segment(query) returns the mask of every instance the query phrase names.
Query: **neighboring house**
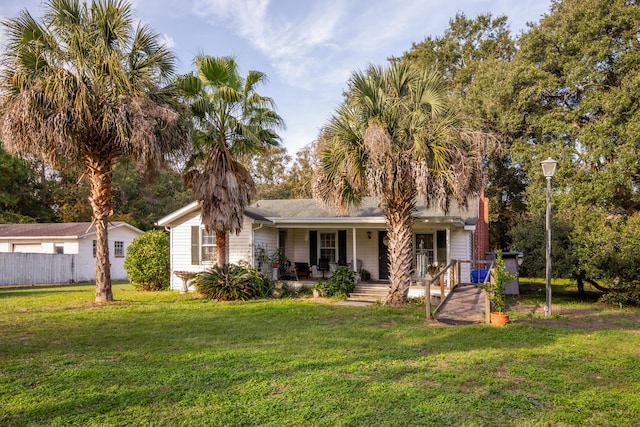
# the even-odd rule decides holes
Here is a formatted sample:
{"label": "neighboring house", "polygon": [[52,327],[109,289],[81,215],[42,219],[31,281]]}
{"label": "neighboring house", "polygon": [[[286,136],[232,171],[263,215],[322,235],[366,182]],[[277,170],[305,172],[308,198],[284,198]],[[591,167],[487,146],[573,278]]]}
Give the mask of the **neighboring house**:
{"label": "neighboring house", "polygon": [[[269,266],[264,267],[268,257],[278,250],[294,265],[299,263],[317,266],[321,257],[329,260],[332,266],[343,263],[356,270],[363,268],[369,272],[372,280],[387,280],[388,276],[386,225],[383,213],[375,199],[366,197],[359,208],[351,210],[341,215],[330,209],[320,206],[314,199],[272,200],[260,200],[246,208],[243,229],[239,235],[228,235],[227,262],[236,263],[243,260],[269,272]],[[453,259],[460,260],[484,259],[483,255],[477,256],[476,245],[482,251],[486,246],[473,237],[477,222],[483,222],[486,199],[475,197],[470,199],[467,208],[459,207],[453,202],[448,213],[434,207],[428,208],[419,205],[415,212],[413,241],[414,263],[420,253],[427,256],[429,265],[445,265]],[[157,224],[170,231],[171,244],[171,289],[181,289],[182,281],[174,272],[186,271],[199,272],[211,267],[215,258],[215,233],[206,233],[200,219],[200,206],[196,201],[158,220]],[[461,264],[461,281],[470,281],[471,264]]]}
{"label": "neighboring house", "polygon": [[[77,223],[18,224],[0,224],[0,253],[6,253],[74,255],[73,266],[73,272],[70,281],[95,281],[95,247],[96,237],[95,226],[88,222]],[[113,221],[109,223],[108,232],[110,265],[111,263],[111,279],[116,280],[127,280],[127,275],[124,268],[124,261],[127,248],[135,238],[141,235],[142,231],[124,222]],[[37,266],[30,265],[23,268],[37,268]]]}

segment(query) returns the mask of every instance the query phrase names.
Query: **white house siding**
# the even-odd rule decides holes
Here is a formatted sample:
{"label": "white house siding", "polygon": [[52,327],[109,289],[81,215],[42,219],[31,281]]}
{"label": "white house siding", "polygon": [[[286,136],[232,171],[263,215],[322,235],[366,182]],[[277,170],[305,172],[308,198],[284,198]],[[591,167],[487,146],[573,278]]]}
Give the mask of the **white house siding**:
{"label": "white house siding", "polygon": [[[358,229],[356,238],[357,248],[356,258],[362,260],[363,264],[362,267],[370,273],[373,280],[378,280],[379,276],[378,247],[378,232],[381,229]],[[367,233],[369,230],[371,233],[371,239],[369,239]],[[349,259],[350,260],[354,259],[352,255]]]}
{"label": "white house siding", "polygon": [[24,243],[16,243],[12,244],[12,248],[8,252],[21,253],[44,253],[43,248],[41,243]]}
{"label": "white house siding", "polygon": [[[10,284],[37,283],[35,277],[47,278],[46,283],[95,281],[95,259],[93,255],[93,240],[95,240],[95,233],[81,239],[65,240],[58,238],[48,238],[40,239],[41,243],[28,242],[12,243],[3,243],[0,252],[28,253],[33,254],[46,254],[51,256],[43,259],[43,263],[30,263],[28,258],[16,258],[12,268],[24,271],[23,282],[18,281]],[[109,230],[109,250],[112,280],[127,280],[127,275],[124,266],[124,257],[115,257],[114,242],[119,241],[123,242],[125,254],[133,239],[140,235],[127,227],[119,227]],[[64,250],[64,255],[55,254],[55,245],[63,244]],[[27,270],[51,270],[48,272],[35,272],[31,274]],[[54,266],[50,263],[55,261],[58,256],[60,266]],[[65,257],[65,255],[75,255],[71,258]],[[65,273],[68,269],[71,273]]]}
{"label": "white house siding", "polygon": [[252,262],[253,258],[253,251],[251,243],[252,226],[253,224],[249,221],[245,219],[242,231],[237,235],[232,233],[228,238],[228,262],[236,264],[240,261]]}
{"label": "white house siding", "polygon": [[[191,227],[201,225],[199,212],[195,212],[178,220],[176,223],[172,224],[171,233],[170,261],[171,271],[187,271],[200,272],[210,267],[213,263],[206,263],[198,265],[192,265],[191,258]],[[171,290],[180,290],[182,286],[182,280],[174,274],[171,274]]]}
{"label": "white house siding", "polygon": [[288,229],[288,234],[287,257],[293,262],[298,262],[311,264],[311,260],[309,258],[309,230],[305,229]]}
{"label": "white house siding", "polygon": [[[298,228],[287,229],[287,257],[293,262],[306,262],[313,265],[319,261],[309,259],[309,231],[314,230],[320,233],[327,232],[336,233],[340,230],[346,230],[346,261],[350,263],[354,259],[353,248],[353,225],[349,226],[345,226],[334,228],[324,228],[311,226],[308,229]],[[378,229],[368,228],[356,228],[356,258],[363,262],[363,267],[372,274],[372,278],[377,279],[378,275],[378,258],[377,235]],[[371,231],[371,239],[367,239],[367,231]]]}
{"label": "white house siding", "polygon": [[[112,280],[128,280],[128,278],[124,265],[127,249],[135,238],[139,236],[139,234],[124,226],[108,230],[109,240],[109,253],[111,265],[111,276]],[[117,241],[123,242],[123,247],[124,251],[122,257],[115,257],[115,242]]]}
{"label": "white house siding", "polygon": [[[451,229],[450,236],[450,258],[458,260],[468,260],[470,251],[469,244],[470,240],[469,238],[470,232],[461,228]],[[470,263],[462,263],[460,268],[461,276],[458,280],[463,283],[467,283],[471,281],[470,272]]]}
{"label": "white house siding", "polygon": [[267,256],[271,256],[278,248],[278,229],[270,226],[262,226],[264,227],[254,229],[254,239],[253,243],[255,248],[264,248],[267,254]]}
{"label": "white house siding", "polygon": [[[133,240],[140,235],[127,227],[120,227],[108,230],[109,248],[109,258],[111,266],[111,280],[123,281],[128,279],[124,266],[124,261],[126,256],[126,252]],[[96,238],[95,234],[91,234],[78,241],[65,243],[65,253],[71,253],[75,249],[78,255],[75,267],[77,281],[91,281],[95,280],[95,275],[96,261],[93,255],[93,242]],[[124,257],[115,257],[115,241],[123,241],[124,249]]]}

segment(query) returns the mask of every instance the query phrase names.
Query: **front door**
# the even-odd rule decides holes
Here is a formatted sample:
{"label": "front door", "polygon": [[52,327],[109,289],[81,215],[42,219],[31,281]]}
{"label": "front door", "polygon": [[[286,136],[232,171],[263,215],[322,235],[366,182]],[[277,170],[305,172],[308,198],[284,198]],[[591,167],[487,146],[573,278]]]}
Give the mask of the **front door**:
{"label": "front door", "polygon": [[388,248],[387,246],[388,242],[386,238],[388,233],[385,231],[378,231],[378,248],[379,270],[379,280],[387,280],[389,277],[389,269]]}

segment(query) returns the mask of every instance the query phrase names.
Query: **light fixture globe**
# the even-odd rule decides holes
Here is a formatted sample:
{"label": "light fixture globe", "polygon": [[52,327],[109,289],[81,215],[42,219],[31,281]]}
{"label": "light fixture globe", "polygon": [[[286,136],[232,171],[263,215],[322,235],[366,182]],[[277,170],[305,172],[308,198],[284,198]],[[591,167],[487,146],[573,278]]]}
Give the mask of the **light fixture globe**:
{"label": "light fixture globe", "polygon": [[543,170],[543,173],[546,178],[550,178],[554,176],[556,168],[558,162],[553,159],[550,156],[549,158],[545,160],[540,162]]}

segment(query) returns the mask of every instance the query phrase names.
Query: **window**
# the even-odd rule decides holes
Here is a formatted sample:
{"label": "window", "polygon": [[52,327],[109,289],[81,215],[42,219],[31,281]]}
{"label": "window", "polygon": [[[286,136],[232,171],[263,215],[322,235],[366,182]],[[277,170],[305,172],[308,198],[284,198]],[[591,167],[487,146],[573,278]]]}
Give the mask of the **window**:
{"label": "window", "polygon": [[203,229],[201,229],[200,247],[200,251],[201,255],[200,260],[202,262],[206,262],[215,261],[216,254],[215,245],[216,241],[216,237],[215,233],[208,233]]}
{"label": "window", "polygon": [[320,258],[325,258],[329,260],[329,262],[336,262],[336,237],[335,233],[320,233]]}
{"label": "window", "polygon": [[191,265],[198,265],[215,261],[216,253],[215,246],[216,237],[214,232],[208,233],[202,228],[198,226],[191,226]]}
{"label": "window", "polygon": [[93,249],[93,255],[94,259],[96,257],[97,245],[96,240],[94,240],[92,241]]}
{"label": "window", "polygon": [[115,241],[114,244],[114,256],[117,257],[124,257],[124,242],[120,241]]}
{"label": "window", "polygon": [[64,254],[64,244],[62,243],[57,243],[55,244],[54,245],[54,253],[57,254]]}

